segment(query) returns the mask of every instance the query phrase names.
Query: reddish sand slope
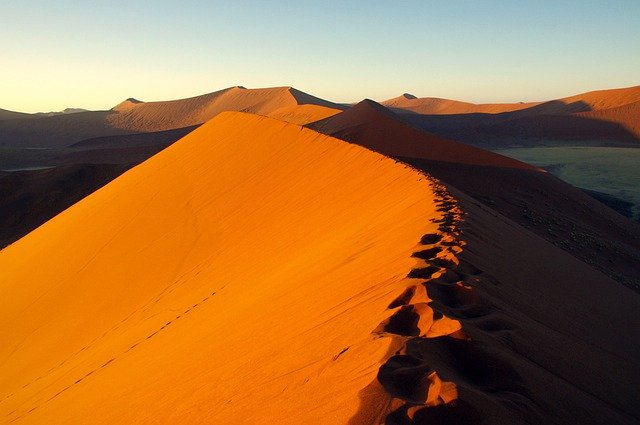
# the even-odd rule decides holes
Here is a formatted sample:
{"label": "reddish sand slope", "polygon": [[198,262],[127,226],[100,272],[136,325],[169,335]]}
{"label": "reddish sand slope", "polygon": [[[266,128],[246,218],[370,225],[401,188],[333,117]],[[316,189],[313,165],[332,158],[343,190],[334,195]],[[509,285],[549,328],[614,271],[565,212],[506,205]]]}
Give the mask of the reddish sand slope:
{"label": "reddish sand slope", "polygon": [[[347,423],[360,409],[358,393],[374,381],[394,339],[373,332],[393,313],[386,307],[406,289],[408,272],[422,261],[411,257],[423,235],[435,232],[443,213],[436,211],[435,195],[428,180],[410,168],[375,153],[296,126],[268,118],[225,112],[157,155],[128,172],[0,252],[0,287],[3,294],[0,311],[0,410],[1,422],[34,423]],[[429,374],[429,381],[416,396],[433,406],[455,398],[455,386]],[[422,303],[421,332],[431,337],[457,331],[456,322],[437,317]],[[398,378],[391,375],[385,382],[391,386]]]}
{"label": "reddish sand slope", "polygon": [[399,117],[388,109],[371,100],[364,100],[351,108],[339,114],[317,122],[309,124],[308,127],[325,134],[329,134],[338,138],[363,145],[368,148],[389,156],[418,158],[469,164],[491,165],[510,168],[537,169],[534,167],[516,160],[484,150],[436,136],[404,124]]}
{"label": "reddish sand slope", "polygon": [[118,135],[140,132],[154,132],[191,126],[203,123],[224,111],[239,111],[271,116],[283,120],[300,124],[319,120],[339,112],[342,106],[315,97],[290,87],[282,87],[259,89],[248,89],[241,87],[233,87],[208,94],[191,98],[171,101],[143,102],[130,98],[108,111],[95,111],[44,117],[31,118],[20,120],[0,120],[0,147],[60,147],[69,146],[82,140],[94,137]]}
{"label": "reddish sand slope", "polygon": [[622,106],[599,110],[580,113],[575,115],[583,117],[620,124],[623,127],[637,138],[640,139],[640,101],[627,104]]}
{"label": "reddish sand slope", "polygon": [[381,103],[390,108],[414,112],[418,114],[432,115],[455,114],[485,113],[492,114],[515,111],[523,109],[530,108],[539,104],[539,102],[525,103],[483,104],[476,104],[448,99],[427,97],[428,98],[418,98],[412,95],[406,93],[402,95],[382,102]]}

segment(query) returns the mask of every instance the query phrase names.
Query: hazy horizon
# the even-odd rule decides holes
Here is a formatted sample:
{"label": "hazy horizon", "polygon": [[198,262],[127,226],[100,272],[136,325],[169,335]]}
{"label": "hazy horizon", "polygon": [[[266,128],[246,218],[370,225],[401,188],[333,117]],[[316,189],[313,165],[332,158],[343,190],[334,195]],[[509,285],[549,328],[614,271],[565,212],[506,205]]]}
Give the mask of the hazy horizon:
{"label": "hazy horizon", "polygon": [[408,92],[420,97],[443,97],[475,103],[537,101],[563,97],[588,91],[637,85],[640,66],[637,44],[640,34],[640,2],[621,0],[605,3],[577,1],[557,2],[491,1],[480,4],[469,1],[445,4],[408,1],[398,5],[364,2],[317,4],[313,2],[256,2],[203,4],[192,2],[161,1],[151,8],[123,1],[86,5],[63,1],[55,4],[39,1],[6,5],[0,35],[5,42],[0,80],[1,108],[24,112],[58,111],[66,108],[107,109],[130,97],[148,101],[186,98],[241,84],[247,88],[289,86],[335,102],[352,102],[367,98],[383,100]]}

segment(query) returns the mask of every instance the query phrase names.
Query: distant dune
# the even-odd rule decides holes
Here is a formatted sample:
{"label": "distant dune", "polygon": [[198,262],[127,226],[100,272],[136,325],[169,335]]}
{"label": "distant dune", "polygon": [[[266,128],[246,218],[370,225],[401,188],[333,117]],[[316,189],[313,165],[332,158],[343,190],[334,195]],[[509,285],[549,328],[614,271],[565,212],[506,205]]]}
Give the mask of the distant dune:
{"label": "distant dune", "polygon": [[428,98],[418,98],[412,95],[406,93],[398,97],[381,102],[384,105],[390,108],[414,112],[420,114],[432,115],[451,114],[487,113],[492,114],[515,111],[532,107],[539,104],[539,102],[523,103],[487,104],[476,104],[447,99],[427,97]]}
{"label": "distant dune", "polygon": [[18,112],[10,111],[11,110],[0,109],[0,121],[13,119],[24,118],[25,118],[31,115],[30,114]]}
{"label": "distant dune", "polygon": [[640,120],[636,112],[640,101],[640,85],[627,88],[595,91],[550,101],[532,104],[523,104],[516,108],[509,105],[503,105],[498,108],[458,107],[458,102],[427,99],[390,100],[384,103],[396,111],[404,114],[409,122],[429,132],[477,146],[493,148],[528,146],[575,144],[608,146],[612,144],[637,146],[640,142]]}
{"label": "distant dune", "polygon": [[404,110],[426,115],[448,115],[482,113],[491,114],[520,111],[527,114],[566,114],[578,112],[595,111],[613,108],[640,101],[640,86],[633,87],[593,91],[549,101],[539,102],[504,103],[490,104],[476,104],[441,98],[419,98],[406,93],[398,97],[381,102],[385,106],[396,109]]}
{"label": "distant dune", "polygon": [[283,87],[260,89],[248,89],[241,87],[233,87],[208,94],[191,98],[171,101],[145,102],[130,98],[117,105],[109,111],[97,111],[49,116],[27,117],[28,121],[20,120],[0,120],[0,148],[55,148],[66,147],[85,139],[97,137],[160,131],[181,128],[202,124],[223,111],[239,111],[271,116],[290,122],[301,124],[318,120],[339,112],[344,108],[340,105],[320,99],[290,87]]}

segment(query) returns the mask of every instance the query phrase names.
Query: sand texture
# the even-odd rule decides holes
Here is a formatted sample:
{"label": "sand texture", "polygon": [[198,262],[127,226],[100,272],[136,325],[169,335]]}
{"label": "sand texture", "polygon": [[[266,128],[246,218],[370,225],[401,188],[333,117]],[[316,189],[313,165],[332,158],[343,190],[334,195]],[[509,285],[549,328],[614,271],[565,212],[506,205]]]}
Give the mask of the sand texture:
{"label": "sand texture", "polygon": [[[265,420],[289,423],[347,423],[359,410],[358,392],[374,381],[394,339],[374,332],[394,312],[387,308],[409,285],[408,273],[421,261],[411,256],[420,246],[421,236],[437,232],[439,213],[431,182],[412,169],[372,152],[281,121],[239,113],[225,113],[78,203],[0,253],[0,280],[2,288],[0,367],[0,418],[10,423],[260,423]],[[451,396],[434,388],[424,403],[442,403]],[[441,335],[454,327],[439,319],[432,332]]]}

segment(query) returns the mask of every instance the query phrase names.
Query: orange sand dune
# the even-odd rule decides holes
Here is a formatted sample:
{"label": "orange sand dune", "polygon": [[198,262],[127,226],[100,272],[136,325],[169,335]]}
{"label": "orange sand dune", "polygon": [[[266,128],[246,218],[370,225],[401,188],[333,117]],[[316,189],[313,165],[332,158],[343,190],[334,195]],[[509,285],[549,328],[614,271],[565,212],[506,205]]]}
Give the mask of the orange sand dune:
{"label": "orange sand dune", "polygon": [[446,115],[479,113],[492,114],[521,111],[522,114],[562,114],[609,109],[640,101],[640,85],[634,87],[593,91],[554,100],[542,102],[528,102],[496,104],[476,104],[447,99],[435,98],[417,98],[409,93],[381,102],[385,106],[403,111],[408,111],[424,115]]}
{"label": "orange sand dune", "polygon": [[372,101],[365,101],[346,111],[308,126],[324,133],[400,159],[459,189],[511,219],[528,227],[541,237],[561,247],[611,277],[631,287],[640,288],[640,228],[583,192],[536,168],[491,152],[441,138],[409,126],[398,115]]}
{"label": "orange sand dune", "polygon": [[633,103],[640,102],[640,86],[633,86],[628,88],[610,89],[593,91],[580,94],[560,99],[559,100],[568,105],[576,103],[580,103],[587,106],[589,110],[597,111],[601,110],[614,108]]}
{"label": "orange sand dune", "polygon": [[448,99],[436,98],[429,97],[425,98],[418,98],[412,95],[406,93],[402,95],[382,102],[380,103],[390,108],[414,112],[419,114],[430,115],[462,114],[481,113],[495,114],[515,111],[532,107],[539,104],[539,102],[520,103],[488,104],[476,104]]}
{"label": "orange sand dune", "polygon": [[65,147],[89,138],[168,130],[193,126],[207,121],[223,111],[238,111],[270,116],[293,123],[303,124],[325,118],[341,111],[343,106],[323,100],[290,87],[282,87],[258,89],[248,89],[241,87],[233,87],[204,95],[181,100],[150,102],[143,102],[130,98],[108,111],[96,111],[50,116],[36,116],[23,119],[0,120],[0,147],[21,148],[54,148]]}
{"label": "orange sand dune", "polygon": [[[435,232],[443,213],[437,211],[431,183],[419,173],[380,155],[291,124],[241,113],[223,113],[170,147],[120,177],[0,252],[0,341],[0,416],[2,423],[76,423],[347,423],[361,408],[358,393],[374,381],[394,339],[374,332],[392,314],[387,307],[408,287],[408,272],[422,261],[411,257],[423,235]],[[433,406],[455,398],[455,386],[431,373],[431,383],[413,395]],[[424,303],[420,325],[425,335],[442,336],[460,327],[437,318]],[[385,382],[392,386],[395,379],[392,373]]]}
{"label": "orange sand dune", "polygon": [[129,99],[113,108],[116,113],[109,116],[108,120],[114,127],[144,132],[164,130],[189,126],[206,122],[222,111],[241,111],[264,115],[269,115],[292,122],[301,124],[318,120],[339,112],[339,105],[308,95],[290,87],[281,87],[249,90],[243,87],[232,87],[216,92],[191,98],[172,101],[151,102],[147,103]]}
{"label": "orange sand dune", "polygon": [[623,127],[637,138],[640,139],[640,101],[631,103],[616,107],[575,114],[581,117],[616,123],[622,125]]}
{"label": "orange sand dune", "polygon": [[407,125],[400,120],[398,116],[386,108],[371,100],[364,100],[346,111],[323,120],[308,125],[308,127],[332,136],[362,145],[368,148],[389,156],[418,158],[449,162],[536,170],[534,166],[484,150],[433,135]]}

